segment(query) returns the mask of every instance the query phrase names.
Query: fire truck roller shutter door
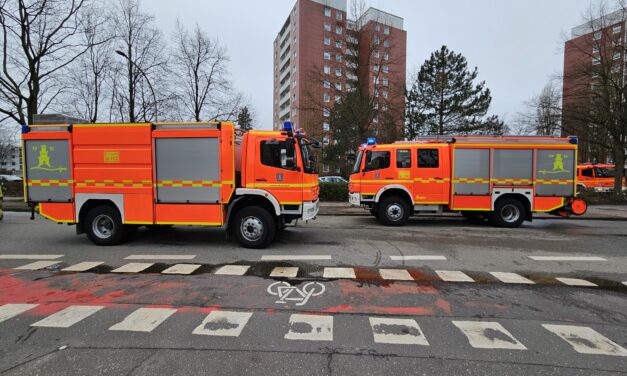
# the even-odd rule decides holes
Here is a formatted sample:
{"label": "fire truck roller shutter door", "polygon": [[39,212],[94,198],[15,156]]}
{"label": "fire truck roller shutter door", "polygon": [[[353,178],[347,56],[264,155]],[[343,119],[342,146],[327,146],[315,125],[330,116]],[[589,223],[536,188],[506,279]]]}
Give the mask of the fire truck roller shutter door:
{"label": "fire truck roller shutter door", "polygon": [[25,169],[27,193],[27,200],[35,202],[70,202],[72,198],[72,187],[73,183],[71,175],[69,140],[24,140],[25,155]]}
{"label": "fire truck roller shutter door", "polygon": [[560,196],[569,197],[574,194],[575,164],[575,150],[537,150],[536,165],[536,196]]}
{"label": "fire truck roller shutter door", "polygon": [[221,182],[220,169],[220,148],[218,138],[155,138],[157,199],[159,203],[219,203]]}
{"label": "fire truck roller shutter door", "polygon": [[496,186],[531,186],[533,177],[533,150],[509,149],[495,149],[493,157],[493,168],[492,183]]}
{"label": "fire truck roller shutter door", "polygon": [[454,194],[459,195],[478,195],[485,196],[489,195],[490,187],[489,183],[490,169],[490,149],[471,149],[455,148],[454,173]]}

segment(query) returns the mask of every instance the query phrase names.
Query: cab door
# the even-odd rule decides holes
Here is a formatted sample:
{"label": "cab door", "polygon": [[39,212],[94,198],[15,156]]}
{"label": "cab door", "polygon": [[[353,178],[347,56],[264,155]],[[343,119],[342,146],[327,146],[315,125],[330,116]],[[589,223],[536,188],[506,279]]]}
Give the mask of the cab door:
{"label": "cab door", "polygon": [[365,160],[362,168],[361,177],[361,194],[364,196],[373,196],[384,186],[388,184],[392,184],[395,177],[393,169],[390,168],[391,160],[391,151],[375,148],[373,149],[367,149],[365,153]]}
{"label": "cab door", "polygon": [[415,149],[416,164],[414,170],[414,198],[415,204],[448,204],[449,198],[449,188],[450,184],[449,171],[448,150],[446,146],[424,145]]}
{"label": "cab door", "polygon": [[303,201],[303,195],[302,166],[300,162],[300,156],[292,138],[280,140],[270,137],[265,138],[263,137],[257,140],[255,149],[256,153],[259,157],[258,162],[254,170],[254,188],[263,189],[269,192],[279,201],[282,206],[289,205],[301,205]]}

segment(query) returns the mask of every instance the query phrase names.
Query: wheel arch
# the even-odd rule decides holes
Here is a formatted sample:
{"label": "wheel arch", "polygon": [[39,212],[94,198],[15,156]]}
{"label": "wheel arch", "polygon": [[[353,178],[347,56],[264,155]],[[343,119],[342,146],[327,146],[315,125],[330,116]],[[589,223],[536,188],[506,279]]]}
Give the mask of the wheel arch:
{"label": "wheel arch", "polygon": [[409,191],[405,186],[396,184],[387,185],[379,190],[375,196],[375,203],[378,203],[384,199],[391,196],[397,196],[402,198],[406,200],[411,206],[413,209],[414,201],[412,196]]}
{"label": "wheel arch", "polygon": [[[227,212],[227,216],[225,222],[224,221],[227,230],[231,230],[233,218],[238,211],[247,206],[258,206],[265,209],[276,219],[280,217],[281,213],[279,204],[275,197],[266,191],[254,189],[238,189],[236,193],[238,195],[231,203]],[[258,191],[256,192],[248,192],[250,191]]]}
{"label": "wheel arch", "polygon": [[494,200],[493,211],[496,210],[497,204],[501,201],[505,199],[514,199],[520,202],[523,206],[525,210],[524,216],[527,221],[531,220],[532,210],[532,204],[530,198],[521,193],[511,192],[513,193],[504,193]]}
{"label": "wheel arch", "polygon": [[84,233],[84,229],[83,226],[85,217],[89,211],[98,206],[110,206],[117,210],[120,216],[122,223],[124,223],[124,213],[123,196],[121,195],[77,194],[75,208],[76,211],[77,225],[76,229],[78,234]]}

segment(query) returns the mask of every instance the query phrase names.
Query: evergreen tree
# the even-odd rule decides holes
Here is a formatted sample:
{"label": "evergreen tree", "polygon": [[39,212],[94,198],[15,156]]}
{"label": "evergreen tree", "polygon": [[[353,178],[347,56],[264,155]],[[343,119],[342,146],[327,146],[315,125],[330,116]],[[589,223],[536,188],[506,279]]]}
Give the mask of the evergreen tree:
{"label": "evergreen tree", "polygon": [[490,90],[485,87],[485,82],[474,83],[478,75],[476,66],[471,72],[464,56],[449,50],[446,46],[442,46],[440,50],[433,52],[428,60],[422,66],[415,82],[406,97],[406,137],[412,139],[419,135],[483,134],[503,134],[504,124],[495,115],[485,119],[491,100]]}
{"label": "evergreen tree", "polygon": [[253,120],[249,110],[247,106],[244,106],[240,111],[237,117],[237,122],[242,130],[247,131],[253,129]]}

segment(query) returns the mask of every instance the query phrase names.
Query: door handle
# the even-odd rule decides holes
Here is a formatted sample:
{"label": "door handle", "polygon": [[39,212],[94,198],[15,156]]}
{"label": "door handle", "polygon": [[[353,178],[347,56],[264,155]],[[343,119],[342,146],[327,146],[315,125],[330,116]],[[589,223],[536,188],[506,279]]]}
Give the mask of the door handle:
{"label": "door handle", "polygon": [[391,177],[387,177],[384,179],[389,180],[393,180],[393,178]]}
{"label": "door handle", "polygon": [[257,179],[256,180],[256,181],[261,182],[267,182],[267,179],[263,178],[259,178]]}

